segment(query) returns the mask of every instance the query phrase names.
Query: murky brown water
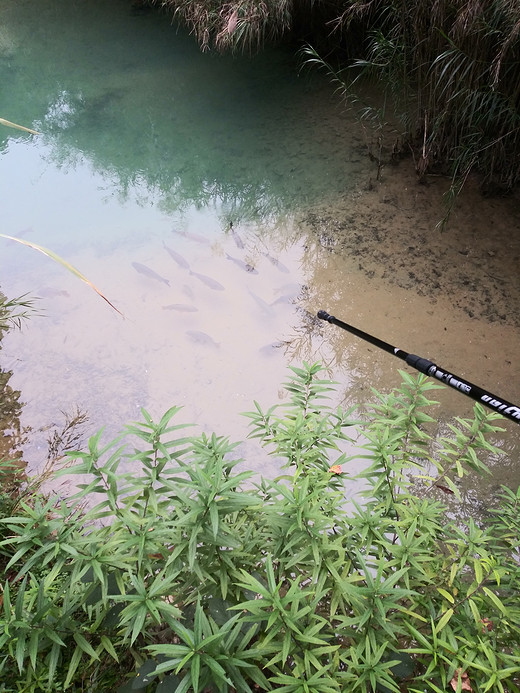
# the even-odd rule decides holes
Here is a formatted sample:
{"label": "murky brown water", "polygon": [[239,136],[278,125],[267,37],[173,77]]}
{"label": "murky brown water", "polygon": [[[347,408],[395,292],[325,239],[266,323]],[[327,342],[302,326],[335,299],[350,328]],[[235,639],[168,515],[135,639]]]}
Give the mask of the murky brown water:
{"label": "murky brown water", "polygon": [[[318,238],[311,247],[323,261],[317,263],[306,306],[324,306],[332,315],[410,353],[416,353],[514,403],[520,402],[520,340],[520,207],[518,199],[485,200],[471,184],[464,191],[444,232],[436,227],[445,210],[443,194],[448,186],[445,180],[433,177],[427,186],[417,184],[410,162],[402,162],[398,168],[388,167],[381,183],[362,183],[356,192],[333,205],[313,210],[305,219]],[[337,327],[326,324],[317,328],[313,341],[317,353],[339,380],[346,383],[344,403],[353,403],[370,394],[371,386],[384,391],[398,383],[402,362]],[[505,451],[503,457],[490,459],[494,474],[493,481],[472,480],[467,489],[468,495],[482,496],[498,484],[519,484],[520,428],[515,422],[503,421],[504,435],[497,435],[494,442]],[[441,402],[436,412],[442,425],[453,416],[470,416],[473,401],[447,388],[434,395]]]}
{"label": "murky brown water", "polygon": [[[363,130],[337,103],[327,83],[298,86],[276,110],[270,100],[256,100],[259,84],[269,92],[265,78],[233,67],[238,85],[258,80],[244,102],[219,93],[216,119],[214,101],[191,93],[180,79],[177,101],[201,134],[177,137],[180,123],[171,121],[172,100],[158,101],[169,73],[161,63],[153,93],[150,74],[119,72],[128,91],[114,91],[114,73],[94,68],[96,101],[76,130],[68,104],[55,105],[39,123],[50,128],[39,149],[36,142],[10,141],[5,151],[4,231],[54,248],[87,275],[125,315],[124,320],[86,286],[42,255],[9,243],[1,247],[2,290],[12,297],[29,291],[39,296],[43,317],[33,317],[20,333],[12,332],[3,341],[0,365],[12,373],[8,385],[16,392],[7,425],[26,429],[28,441],[15,440],[32,472],[42,468],[47,454],[47,438],[64,423],[62,413],[81,408],[89,413],[89,433],[105,425],[107,439],[140,415],[141,406],[158,418],[173,404],[184,406],[177,420],[197,424],[197,428],[244,440],[248,421],[240,415],[257,399],[265,408],[286,398],[282,385],[289,364],[321,360],[339,384],[337,399],[347,405],[370,397],[372,387],[385,391],[397,384],[404,363],[314,316],[320,308],[408,352],[417,353],[513,402],[520,402],[520,206],[517,199],[484,200],[468,185],[444,233],[435,227],[443,215],[444,179],[432,178],[427,186],[417,185],[410,160],[384,168],[381,182],[367,155]],[[520,483],[519,425],[505,421],[505,434],[495,440],[506,453],[494,462],[495,483]],[[439,419],[469,414],[473,402],[450,389],[440,393]],[[251,440],[239,448],[248,466],[270,475],[278,466]],[[116,113],[144,114],[141,131],[128,115],[129,136]],[[45,46],[55,52],[58,33],[50,31]],[[215,64],[200,63],[211,86]],[[179,155],[181,160],[166,175],[166,161]],[[150,169],[159,181],[156,188],[145,176]],[[10,2],[12,11],[29,4]],[[151,24],[149,42],[158,41]],[[292,82],[284,71],[284,89]],[[161,35],[167,30],[154,18]],[[142,265],[159,275],[148,276]],[[25,403],[19,413],[15,400]]]}

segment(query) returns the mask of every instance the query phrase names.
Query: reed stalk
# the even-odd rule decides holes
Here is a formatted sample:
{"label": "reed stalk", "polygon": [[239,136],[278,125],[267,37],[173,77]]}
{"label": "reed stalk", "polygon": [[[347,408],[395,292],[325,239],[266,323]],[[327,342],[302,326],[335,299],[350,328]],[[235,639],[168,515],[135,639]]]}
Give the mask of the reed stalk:
{"label": "reed stalk", "polygon": [[[320,37],[319,53],[328,60],[333,51],[347,57],[353,67],[375,78],[384,92],[383,102],[390,104],[403,124],[405,140],[413,147],[417,172],[420,179],[432,171],[452,175],[453,189],[459,188],[471,172],[480,171],[483,191],[487,193],[509,193],[520,181],[520,3],[516,0],[359,0],[293,3],[282,0],[149,0],[173,13],[175,18],[189,27],[203,49],[253,52],[268,42],[286,37],[295,38],[295,24],[300,36]],[[343,73],[335,78],[344,83],[346,93],[352,96],[354,79]]]}
{"label": "reed stalk", "polygon": [[520,4],[515,0],[493,0],[487,3],[476,0],[436,0],[427,3],[422,0],[379,0],[375,1],[351,0],[333,28],[346,41],[353,27],[358,31],[361,22],[364,39],[364,55],[353,64],[375,78],[392,100],[396,112],[406,123],[406,134],[410,143],[415,147],[417,172],[420,177],[431,171],[448,172],[459,189],[471,171],[479,170],[484,193],[509,192],[520,182]]}

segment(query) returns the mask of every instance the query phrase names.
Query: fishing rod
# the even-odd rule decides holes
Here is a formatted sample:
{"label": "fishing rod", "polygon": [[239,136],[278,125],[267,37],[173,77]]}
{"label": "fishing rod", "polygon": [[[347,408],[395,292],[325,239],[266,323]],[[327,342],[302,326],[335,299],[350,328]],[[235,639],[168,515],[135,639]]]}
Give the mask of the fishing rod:
{"label": "fishing rod", "polygon": [[481,388],[460,377],[446,371],[427,359],[404,351],[396,347],[338,319],[321,309],[317,314],[317,317],[341,328],[385,351],[403,360],[410,366],[426,375],[437,379],[487,407],[520,424],[520,405],[516,405]]}

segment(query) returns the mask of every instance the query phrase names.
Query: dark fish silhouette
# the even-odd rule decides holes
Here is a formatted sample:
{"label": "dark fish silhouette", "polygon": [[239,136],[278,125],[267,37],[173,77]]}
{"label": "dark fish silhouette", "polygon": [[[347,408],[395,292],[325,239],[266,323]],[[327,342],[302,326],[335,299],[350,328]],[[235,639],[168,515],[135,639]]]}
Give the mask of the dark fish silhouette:
{"label": "dark fish silhouette", "polygon": [[203,332],[195,330],[187,330],[186,334],[192,342],[206,346],[210,346],[215,348],[219,348],[219,344],[212,339],[209,335]]}
{"label": "dark fish silhouette", "polygon": [[164,311],[165,310],[173,310],[181,312],[196,312],[199,310],[195,306],[188,304],[170,304],[162,307]]}
{"label": "dark fish silhouette", "polygon": [[70,294],[66,290],[62,290],[51,287],[41,287],[37,292],[38,295],[45,298],[64,297],[70,297]]}
{"label": "dark fish silhouette", "polygon": [[238,249],[244,249],[245,247],[244,243],[242,239],[238,233],[232,228],[231,229],[231,234],[236,245]]}
{"label": "dark fish silhouette", "polygon": [[34,229],[31,227],[27,227],[22,230],[16,233],[15,236],[18,237],[23,237],[29,234],[34,233]]}
{"label": "dark fish silhouette", "polygon": [[180,267],[185,269],[189,269],[189,265],[187,261],[178,253],[165,244],[163,240],[163,245],[165,249],[171,257]]}
{"label": "dark fish silhouette", "polygon": [[254,300],[262,311],[266,314],[268,314],[272,315],[272,310],[269,304],[251,291],[249,291],[249,293]]}
{"label": "dark fish silhouette", "polygon": [[132,265],[136,271],[145,276],[149,278],[154,279],[161,282],[166,284],[167,286],[171,286],[170,285],[169,281],[150,268],[143,264],[137,262],[133,262]]}
{"label": "dark fish silhouette", "polygon": [[223,286],[218,282],[210,277],[190,270],[190,273],[211,289],[216,290],[224,290],[224,286]]}
{"label": "dark fish silhouette", "polygon": [[279,304],[294,304],[296,299],[294,295],[287,294],[279,297],[270,304],[272,306]]}
{"label": "dark fish silhouette", "polygon": [[264,256],[280,271],[284,273],[289,273],[289,269],[282,263],[278,260],[267,253],[264,253]]}
{"label": "dark fish silhouette", "polygon": [[275,291],[276,294],[282,294],[283,292],[287,293],[289,292],[293,292],[295,296],[299,294],[306,288],[305,285],[301,285],[297,283],[289,283],[277,288]]}
{"label": "dark fish silhouette", "polygon": [[204,236],[197,234],[185,231],[179,231],[173,228],[173,232],[186,238],[193,241],[204,244],[208,244],[210,243],[209,239]]}
{"label": "dark fish silhouette", "polygon": [[258,274],[258,271],[251,265],[237,258],[233,257],[226,253],[226,257],[233,262],[239,267],[245,271],[246,271],[252,274]]}
{"label": "dark fish silhouette", "polygon": [[274,342],[266,345],[260,348],[259,351],[262,355],[269,356],[273,355],[276,351],[276,350],[288,345],[290,343],[286,341],[277,341],[279,342]]}

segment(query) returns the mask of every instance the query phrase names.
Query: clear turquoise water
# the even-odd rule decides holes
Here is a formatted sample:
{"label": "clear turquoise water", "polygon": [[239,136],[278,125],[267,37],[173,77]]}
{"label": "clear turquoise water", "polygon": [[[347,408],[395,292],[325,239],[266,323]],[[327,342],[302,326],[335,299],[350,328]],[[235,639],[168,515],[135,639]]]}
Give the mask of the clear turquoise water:
{"label": "clear turquoise water", "polygon": [[[4,362],[15,371],[11,383],[23,393],[23,425],[32,430],[24,452],[32,467],[41,466],[49,424],[59,426],[60,412],[79,406],[89,412],[91,432],[104,424],[113,435],[144,406],[159,417],[172,403],[185,406],[182,416],[206,429],[243,437],[247,428],[238,413],[250,408],[255,397],[267,405],[275,401],[291,358],[284,341],[293,341],[301,320],[294,303],[308,280],[300,258],[304,242],[294,220],[309,205],[349,190],[367,164],[352,155],[352,140],[345,137],[342,107],[325,76],[301,70],[291,50],[273,49],[252,58],[201,53],[193,38],[172,26],[168,17],[157,13],[134,17],[127,0],[3,0],[0,6],[0,116],[41,132],[37,137],[4,127],[0,128],[1,231],[53,250],[83,272],[126,315],[123,321],[97,295],[51,260],[25,247],[3,241],[0,251],[0,288],[11,297],[30,291],[44,316],[32,319],[22,334],[12,333],[4,344]],[[181,255],[190,272],[166,253],[165,245]],[[167,282],[137,272],[135,265],[148,267]],[[199,275],[225,288],[214,291]],[[243,272],[244,264],[256,267],[258,274]],[[305,358],[305,350],[297,350],[296,359]]]}
{"label": "clear turquoise water", "polygon": [[272,50],[253,58],[235,58],[201,53],[192,38],[176,30],[165,15],[132,16],[127,0],[109,2],[68,0],[26,1],[4,0],[0,9],[0,61],[2,68],[0,103],[3,117],[43,132],[36,138],[3,128],[0,132],[0,175],[3,181],[3,223],[13,234],[29,226],[63,250],[89,242],[118,243],[118,234],[131,235],[129,218],[150,207],[182,225],[194,209],[211,209],[217,230],[232,222],[253,221],[262,223],[348,187],[353,173],[349,147],[338,130],[339,103],[334,113],[332,92],[324,77],[300,72],[294,55],[288,50]]}

